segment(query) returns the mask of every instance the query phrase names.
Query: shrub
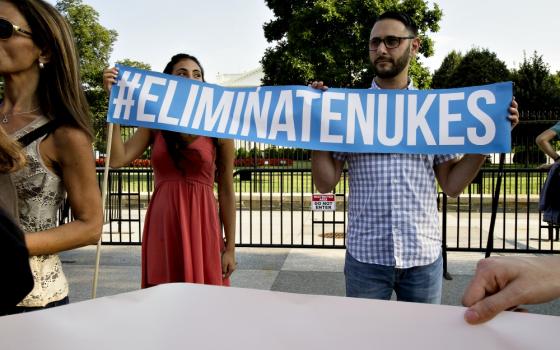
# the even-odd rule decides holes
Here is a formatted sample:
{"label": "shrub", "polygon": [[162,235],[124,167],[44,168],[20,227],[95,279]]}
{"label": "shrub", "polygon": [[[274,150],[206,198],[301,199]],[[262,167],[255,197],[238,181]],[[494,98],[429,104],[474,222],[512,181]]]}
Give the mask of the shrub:
{"label": "shrub", "polygon": [[249,156],[249,152],[243,147],[241,147],[237,149],[236,154],[236,158],[241,159],[248,158]]}

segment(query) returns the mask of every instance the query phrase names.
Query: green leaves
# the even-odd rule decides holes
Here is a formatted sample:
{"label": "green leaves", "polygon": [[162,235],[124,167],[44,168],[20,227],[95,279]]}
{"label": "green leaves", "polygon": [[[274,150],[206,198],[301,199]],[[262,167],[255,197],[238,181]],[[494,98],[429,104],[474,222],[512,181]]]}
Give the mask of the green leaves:
{"label": "green leaves", "polygon": [[492,52],[488,49],[472,48],[463,57],[459,52],[453,51],[445,58],[440,67],[434,74],[432,88],[448,88],[481,85],[510,80],[510,73],[505,63],[497,57],[496,53]]}
{"label": "green leaves", "polygon": [[451,87],[450,82],[451,77],[461,62],[463,57],[461,53],[457,51],[453,50],[445,57],[440,66],[434,73],[432,79],[432,83],[431,88],[437,89]]}
{"label": "green leaves", "polygon": [[[99,23],[99,13],[92,7],[86,4],[81,0],[59,0],[56,5],[57,10],[62,13],[71,25],[75,39],[80,61],[80,72],[85,92],[90,108],[95,137],[95,145],[96,149],[103,151],[106,145],[106,118],[108,103],[108,98],[102,86],[102,74],[104,69],[109,66],[109,60],[113,47],[118,35],[115,30],[107,29]],[[150,65],[142,62],[129,59],[125,59],[118,62],[125,65],[150,70]]]}
{"label": "green leaves", "polygon": [[108,66],[109,60],[113,45],[117,37],[117,32],[104,27],[98,22],[99,16],[98,12],[92,7],[83,3],[82,0],[59,0],[56,5],[57,10],[62,13],[71,25],[75,39],[80,62],[80,73],[85,92],[90,108],[95,137],[95,147],[99,150],[105,150],[105,123],[108,101],[107,97],[102,87],[102,70]]}
{"label": "green leaves", "polygon": [[115,62],[118,64],[125,65],[131,67],[133,67],[146,70],[151,70],[151,66],[147,63],[126,58]]}
{"label": "green leaves", "polygon": [[73,30],[80,59],[82,81],[87,87],[94,88],[102,85],[102,71],[108,64],[113,45],[117,38],[117,32],[104,27],[98,22],[99,16],[98,12],[92,7],[83,3],[82,0],[59,0],[55,6],[66,18],[69,22]]}
{"label": "green leaves", "polygon": [[515,84],[515,95],[518,102],[524,109],[538,110],[555,109],[560,105],[560,71],[553,75],[551,74],[548,64],[544,62],[543,57],[535,51],[532,56],[528,58],[524,54],[523,62],[520,64],[518,69],[513,70],[512,75],[512,79]]}
{"label": "green leaves", "polygon": [[[263,26],[266,39],[277,45],[267,50],[261,61],[265,75],[262,84],[275,85],[306,84],[309,80],[318,79],[333,87],[368,87],[373,77],[368,52],[368,44],[371,28],[376,17],[387,10],[392,9],[405,11],[417,21],[421,35],[425,40],[422,44],[421,55],[428,57],[433,51],[433,45],[427,33],[439,30],[438,23],[441,17],[441,11],[437,5],[430,9],[427,2],[422,0],[314,0],[266,0],[267,5],[277,17]],[[413,63],[414,67],[411,71],[414,79],[422,87],[429,83],[429,71],[419,63]]]}

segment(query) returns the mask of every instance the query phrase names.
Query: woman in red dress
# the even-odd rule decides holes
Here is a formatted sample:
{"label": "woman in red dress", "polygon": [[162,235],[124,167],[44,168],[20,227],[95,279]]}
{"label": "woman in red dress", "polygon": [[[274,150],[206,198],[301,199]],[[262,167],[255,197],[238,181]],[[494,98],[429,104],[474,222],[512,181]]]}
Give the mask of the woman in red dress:
{"label": "woman in red dress", "polygon": [[[235,258],[235,201],[233,189],[233,171],[234,149],[233,140],[211,138],[180,133],[139,128],[129,140],[122,142],[119,125],[114,125],[110,166],[116,168],[127,165],[152,145],[152,165],[155,177],[155,189],[150,202],[145,220],[142,244],[142,288],[170,282],[187,282],[217,285],[229,285],[229,277],[236,267]],[[199,62],[195,57],[185,54],[179,54],[172,57],[163,72],[204,82],[204,72]],[[115,82],[118,71],[114,67],[104,70],[104,86],[108,92]],[[213,190],[216,174],[218,187],[218,210]],[[222,224],[225,232],[225,242],[222,233]]]}

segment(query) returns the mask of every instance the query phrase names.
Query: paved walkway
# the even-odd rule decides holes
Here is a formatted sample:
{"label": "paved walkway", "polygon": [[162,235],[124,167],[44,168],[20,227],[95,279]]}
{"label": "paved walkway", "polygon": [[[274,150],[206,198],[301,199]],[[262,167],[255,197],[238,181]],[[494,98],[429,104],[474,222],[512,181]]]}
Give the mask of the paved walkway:
{"label": "paved walkway", "polygon": [[[238,269],[231,278],[233,287],[248,288],[310,294],[319,294],[344,296],[343,264],[345,251],[341,249],[314,249],[256,248],[237,248]],[[97,296],[102,297],[139,289],[140,283],[140,246],[102,246],[100,277]],[[72,302],[90,299],[95,256],[95,246],[78,249],[61,254],[65,272],[70,282],[71,291],[70,296]],[[472,276],[477,262],[484,255],[476,253],[459,253],[453,252],[448,254],[448,269],[454,280],[444,281],[443,294],[443,304],[459,306],[462,293]],[[532,312],[560,316],[560,299],[550,303],[527,307]]]}

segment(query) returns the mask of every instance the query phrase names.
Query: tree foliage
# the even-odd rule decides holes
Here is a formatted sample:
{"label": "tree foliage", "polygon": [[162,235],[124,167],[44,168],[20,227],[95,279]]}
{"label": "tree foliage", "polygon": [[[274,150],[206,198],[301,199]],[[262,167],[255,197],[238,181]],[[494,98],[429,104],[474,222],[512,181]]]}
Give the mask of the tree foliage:
{"label": "tree foliage", "polygon": [[512,73],[512,79],[515,84],[515,95],[518,102],[524,109],[533,110],[537,110],[558,108],[560,104],[560,72],[555,75],[550,74],[549,64],[545,63],[542,56],[535,51],[530,58],[524,57],[523,62]]}
{"label": "tree foliage", "polygon": [[505,63],[497,57],[496,53],[492,52],[487,49],[473,48],[466,53],[449,78],[449,87],[460,87],[481,85],[510,80],[510,73]]}
{"label": "tree foliage", "polygon": [[517,69],[508,70],[504,62],[497,58],[496,54],[486,49],[472,49],[464,56],[455,51],[450,52],[444,59],[441,65],[435,72],[432,78],[432,88],[445,88],[478,85],[510,80],[514,81],[514,95],[522,110],[546,110],[557,109],[560,104],[560,72],[551,75],[549,66],[539,54],[535,51],[531,57],[524,56],[523,60]]}
{"label": "tree foliage", "polygon": [[[65,16],[72,28],[80,61],[80,72],[93,120],[93,126],[96,138],[95,147],[99,150],[105,150],[106,138],[106,119],[108,103],[108,98],[102,86],[102,72],[108,65],[113,46],[118,35],[115,30],[107,29],[99,23],[99,14],[94,8],[86,4],[81,0],[58,0],[55,7]],[[129,66],[150,70],[150,65],[145,63],[127,58],[117,62]]]}
{"label": "tree foliage", "polygon": [[97,149],[105,149],[105,124],[108,101],[107,97],[102,87],[102,73],[104,68],[108,66],[109,60],[113,45],[117,37],[117,32],[104,27],[98,22],[99,18],[98,12],[92,7],[82,2],[82,0],[59,0],[56,4],[57,10],[63,14],[71,25],[75,39],[80,61],[80,70],[82,81],[93,119],[93,126],[96,138],[95,145]]}
{"label": "tree foliage", "polygon": [[453,50],[445,57],[440,66],[433,74],[431,88],[437,89],[450,87],[450,79],[453,74],[459,65],[463,57],[461,53],[457,51]]}
{"label": "tree foliage", "polygon": [[[463,57],[453,51],[445,58],[440,67],[434,74],[432,82],[434,88],[445,88],[480,85],[509,80],[514,81],[514,95],[521,111],[531,111],[531,113],[558,108],[560,101],[560,74],[552,75],[542,57],[535,52],[531,58],[525,57],[519,68],[509,71],[504,62],[497,58],[496,54],[486,49],[472,49]],[[549,126],[549,121],[542,125],[538,122],[515,128],[512,134],[514,143],[521,142],[513,147],[514,155],[513,162],[527,165],[535,163],[541,163],[545,160],[544,155],[532,141],[536,135]]]}
{"label": "tree foliage", "polygon": [[73,30],[80,59],[81,74],[83,83],[90,87],[97,87],[102,85],[102,71],[108,64],[113,45],[117,38],[117,32],[103,27],[99,22],[99,14],[94,8],[86,4],[81,0],[59,0],[56,4],[57,10],[61,12],[69,22]]}
{"label": "tree foliage", "polygon": [[150,64],[143,62],[134,60],[127,58],[115,62],[119,64],[127,66],[146,70],[152,70]]}
{"label": "tree foliage", "polygon": [[[262,84],[271,85],[303,84],[312,79],[321,79],[331,86],[344,87],[368,87],[374,74],[369,61],[368,48],[369,35],[375,18],[387,10],[398,10],[409,14],[417,23],[422,44],[419,54],[429,58],[433,53],[433,42],[426,33],[438,31],[441,11],[436,3],[431,9],[427,1],[422,0],[266,0],[267,6],[273,11],[275,18],[263,26],[267,41],[276,43],[274,47],[267,49],[261,61],[265,74]],[[426,87],[430,81],[430,72],[415,59],[410,71],[418,87]]]}

